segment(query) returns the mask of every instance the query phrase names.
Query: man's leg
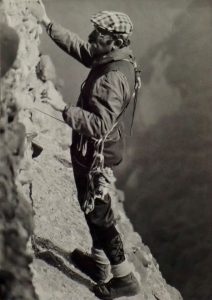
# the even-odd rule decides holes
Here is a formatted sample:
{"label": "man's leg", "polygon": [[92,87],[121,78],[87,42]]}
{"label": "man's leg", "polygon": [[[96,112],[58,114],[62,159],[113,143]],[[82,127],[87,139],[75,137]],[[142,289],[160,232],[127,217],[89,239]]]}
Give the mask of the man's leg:
{"label": "man's leg", "polygon": [[[76,248],[71,254],[71,260],[73,264],[77,267],[83,272],[85,273],[95,281],[97,282],[101,281],[105,281],[108,277],[110,273],[110,268],[109,263],[110,263],[102,248],[95,231],[93,226],[86,214],[85,213],[85,218],[87,222],[92,239],[92,243],[91,254],[86,253]],[[83,205],[86,198],[86,194],[88,181],[88,175],[86,170],[79,166],[73,163],[73,169],[78,196],[78,200],[81,208],[83,211]]]}
{"label": "man's leg", "polygon": [[[89,276],[95,281],[103,281],[107,278],[102,276],[103,272],[99,272],[99,266],[103,266],[107,262],[104,257],[103,250],[106,255],[110,263],[113,277],[108,283],[94,286],[94,292],[99,298],[106,299],[112,299],[113,297],[128,296],[137,294],[140,289],[139,284],[132,271],[131,266],[126,259],[123,244],[120,235],[115,226],[114,216],[111,205],[111,199],[109,194],[107,194],[103,197],[95,199],[94,210],[87,214],[85,216],[93,241],[93,249],[95,254],[90,261],[90,256],[77,250],[73,252],[72,258],[75,262],[78,268]],[[87,174],[79,172],[79,169],[74,169],[74,174],[78,192],[78,198],[82,209],[84,204],[88,181],[88,178]],[[99,256],[101,260],[103,261],[98,261]],[[95,273],[98,273],[97,278]]]}
{"label": "man's leg", "polygon": [[[94,233],[100,246],[104,251],[110,262],[111,268],[111,272],[113,277],[108,283],[95,286],[94,291],[97,296],[103,299],[113,299],[113,297],[117,297],[135,295],[140,291],[140,287],[138,282],[133,273],[131,265],[127,260],[124,251],[123,243],[120,234],[115,227],[115,223],[114,216],[111,205],[111,198],[108,192],[104,196],[95,198],[95,203],[94,208],[91,212],[86,215],[87,222]],[[99,187],[103,181],[101,179],[97,184],[98,190],[102,190]]]}

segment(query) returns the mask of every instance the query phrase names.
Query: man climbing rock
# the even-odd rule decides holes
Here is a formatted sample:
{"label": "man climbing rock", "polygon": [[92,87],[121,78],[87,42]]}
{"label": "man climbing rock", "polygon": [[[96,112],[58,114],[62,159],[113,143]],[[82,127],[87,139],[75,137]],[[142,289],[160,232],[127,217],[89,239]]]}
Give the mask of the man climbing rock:
{"label": "man climbing rock", "polygon": [[[38,0],[39,4],[37,8],[32,11],[42,24],[53,41],[63,50],[91,70],[86,80],[82,85],[80,95],[76,107],[71,106],[63,108],[59,107],[57,103],[50,103],[55,109],[61,111],[65,121],[73,130],[71,153],[74,174],[78,195],[79,204],[84,213],[91,235],[93,244],[90,255],[76,248],[72,253],[71,260],[75,266],[98,283],[93,288],[95,295],[102,299],[112,299],[118,297],[135,295],[139,293],[140,285],[132,270],[130,265],[126,258],[121,237],[115,225],[114,215],[111,206],[110,185],[114,179],[112,168],[122,161],[124,140],[123,142],[123,133],[122,116],[130,101],[135,98],[140,84],[136,63],[130,47],[130,39],[133,29],[133,25],[129,17],[125,13],[110,11],[102,11],[92,16],[91,21],[94,27],[88,38],[88,43],[81,40],[78,35],[67,30],[49,19],[42,3]],[[107,280],[111,270],[112,279]]]}

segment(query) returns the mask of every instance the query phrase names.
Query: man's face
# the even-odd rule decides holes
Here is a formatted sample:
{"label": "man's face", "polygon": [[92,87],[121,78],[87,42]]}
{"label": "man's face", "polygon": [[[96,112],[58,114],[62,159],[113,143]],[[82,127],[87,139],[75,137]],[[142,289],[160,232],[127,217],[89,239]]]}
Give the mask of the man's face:
{"label": "man's face", "polygon": [[114,49],[115,45],[115,43],[113,37],[109,33],[102,29],[96,28],[89,34],[88,41],[91,45],[94,56],[101,56],[110,52]]}

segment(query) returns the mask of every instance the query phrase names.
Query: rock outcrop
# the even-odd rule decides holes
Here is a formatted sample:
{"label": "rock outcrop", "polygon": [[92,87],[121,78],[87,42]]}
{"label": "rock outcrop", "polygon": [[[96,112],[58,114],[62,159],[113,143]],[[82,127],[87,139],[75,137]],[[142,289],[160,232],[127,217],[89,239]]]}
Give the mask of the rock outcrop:
{"label": "rock outcrop", "polygon": [[[1,84],[0,115],[0,299],[17,299],[36,300],[37,296],[34,288],[32,284],[32,278],[29,264],[32,260],[30,256],[26,253],[26,244],[33,231],[32,208],[21,191],[15,183],[15,179],[20,167],[20,161],[24,154],[24,144],[26,132],[23,124],[18,121],[18,108],[12,88],[20,83],[15,73],[11,71],[10,75],[6,75],[13,64],[17,56],[17,51],[20,44],[18,35],[15,30],[2,22],[0,25],[0,52],[1,66],[0,70]],[[6,22],[7,20],[1,5],[0,17]],[[6,77],[2,80],[5,75]]]}
{"label": "rock outcrop", "polygon": [[[16,110],[15,119],[5,125],[5,134],[7,141],[4,146],[1,141],[1,160],[4,164],[2,170],[8,170],[8,174],[2,173],[0,178],[9,191],[8,197],[1,193],[1,199],[6,205],[11,202],[17,217],[17,223],[8,211],[12,228],[10,232],[10,243],[12,251],[10,274],[16,272],[15,279],[24,271],[25,281],[21,282],[10,298],[34,300],[36,296],[30,283],[31,277],[26,259],[26,242],[32,231],[31,206],[34,212],[34,233],[31,244],[35,254],[31,267],[33,274],[33,283],[40,300],[95,299],[94,295],[89,289],[93,283],[68,263],[68,253],[78,246],[88,251],[91,243],[87,227],[77,201],[69,150],[71,131],[61,120],[61,116],[57,114],[44,103],[45,98],[62,101],[62,97],[56,89],[51,80],[55,80],[55,71],[48,58],[41,57],[39,50],[39,36],[42,31],[36,20],[30,13],[30,7],[37,1],[1,0],[1,13],[5,15],[5,21],[17,31],[20,40],[17,58],[12,68],[6,75],[2,83],[3,90],[2,97],[8,108],[12,102]],[[161,275],[159,268],[148,247],[143,244],[139,235],[135,233],[129,220],[124,212],[121,194],[114,191],[114,204],[119,231],[123,236],[126,252],[141,277],[142,293],[132,299],[139,300],[145,299],[154,300],[178,300],[183,299],[178,291],[168,285]],[[6,240],[4,238],[5,228],[0,227],[1,250],[4,249]],[[16,157],[19,163],[12,161],[16,174],[10,168],[11,162],[8,158],[8,151]],[[25,259],[24,263],[20,262],[19,245]],[[31,288],[31,294],[25,294],[26,282]],[[18,261],[20,269],[13,269]],[[47,69],[40,68],[47,64]],[[16,176],[16,185],[13,183]],[[20,293],[21,283],[23,288]],[[3,264],[1,260],[1,270]]]}

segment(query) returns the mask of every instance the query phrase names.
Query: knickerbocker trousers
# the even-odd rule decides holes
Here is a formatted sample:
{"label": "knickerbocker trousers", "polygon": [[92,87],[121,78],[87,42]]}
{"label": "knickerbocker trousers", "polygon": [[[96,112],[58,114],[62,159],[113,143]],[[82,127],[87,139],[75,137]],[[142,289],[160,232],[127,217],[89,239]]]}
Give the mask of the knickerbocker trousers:
{"label": "knickerbocker trousers", "polygon": [[[99,249],[103,249],[111,264],[114,265],[121,263],[125,260],[123,245],[120,235],[115,226],[114,215],[111,206],[111,198],[108,193],[103,199],[96,199],[94,209],[91,213],[85,214],[85,218],[87,222],[89,228],[93,243],[93,247]],[[83,211],[83,204],[86,198],[88,182],[88,171],[80,165],[73,161],[73,169],[76,186],[77,189],[78,199],[81,208]]]}

